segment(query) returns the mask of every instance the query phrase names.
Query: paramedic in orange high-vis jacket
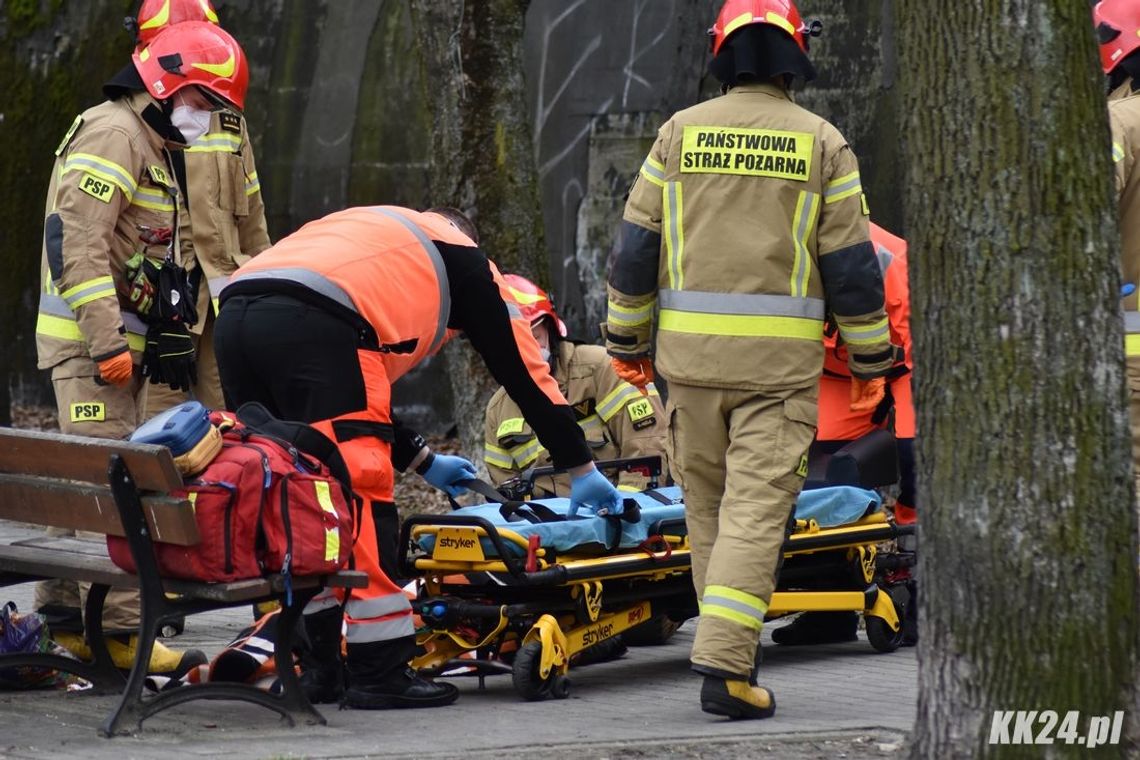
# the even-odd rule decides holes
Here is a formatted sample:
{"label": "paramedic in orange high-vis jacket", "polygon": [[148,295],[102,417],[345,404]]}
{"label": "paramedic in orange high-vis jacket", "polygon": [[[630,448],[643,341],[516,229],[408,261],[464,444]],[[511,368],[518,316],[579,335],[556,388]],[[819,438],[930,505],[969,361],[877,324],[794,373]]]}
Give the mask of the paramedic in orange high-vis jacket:
{"label": "paramedic in orange high-vis jacket", "polygon": [[[915,419],[911,385],[911,372],[913,367],[909,318],[910,313],[906,241],[890,233],[872,222],[870,226],[872,242],[883,273],[885,298],[892,344],[903,349],[888,377],[884,399],[875,410],[853,412],[850,407],[850,377],[847,367],[847,351],[835,332],[829,331],[824,340],[826,350],[824,368],[819,387],[819,417],[816,447],[831,452],[875,429],[889,425],[893,412],[893,428],[897,441],[901,488],[895,508],[895,518],[899,525],[915,524],[916,520],[914,443]],[[802,614],[793,624],[773,630],[773,642],[784,645],[821,644],[855,640],[858,618],[855,612],[816,612]],[[904,644],[913,644],[917,641],[914,620],[910,615],[904,622]]]}
{"label": "paramedic in orange high-vis jacket", "polygon": [[350,591],[344,608],[347,684],[342,686],[340,661],[341,607],[335,592],[327,589],[306,607],[305,624],[314,652],[303,666],[302,682],[313,702],[332,702],[343,698],[347,706],[370,709],[445,705],[459,696],[454,685],[423,680],[407,667],[416,647],[410,602],[394,582],[398,521],[393,500],[394,469],[414,468],[430,483],[454,496],[464,491],[460,483],[475,476],[474,466],[464,458],[432,454],[419,436],[392,420],[390,385],[461,331],[510,395],[557,465],[571,471],[571,511],[585,505],[595,512],[619,512],[618,491],[595,468],[585,439],[502,276],[478,246],[475,227],[459,210],[442,208],[421,212],[393,206],[355,207],[313,221],[239,268],[223,291],[215,341],[224,393],[230,408],[256,400],[281,418],[308,422],[336,442],[350,470],[353,488],[367,503],[354,552],[355,568],[369,573],[369,587]]}

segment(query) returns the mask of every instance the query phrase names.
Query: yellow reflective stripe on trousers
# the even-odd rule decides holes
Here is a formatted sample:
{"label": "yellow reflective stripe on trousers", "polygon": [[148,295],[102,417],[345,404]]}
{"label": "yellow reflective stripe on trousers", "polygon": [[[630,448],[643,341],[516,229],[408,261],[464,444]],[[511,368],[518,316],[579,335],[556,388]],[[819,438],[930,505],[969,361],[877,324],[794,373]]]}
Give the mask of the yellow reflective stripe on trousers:
{"label": "yellow reflective stripe on trousers", "polygon": [[260,191],[260,184],[258,176],[256,172],[255,172],[248,176],[245,186],[245,193],[248,197]]}
{"label": "yellow reflective stripe on trousers", "polygon": [[1122,160],[1125,155],[1123,147],[1119,144],[1113,141],[1112,148],[1112,154],[1113,162],[1116,163]]}
{"label": "yellow reflective stripe on trousers", "polygon": [[808,243],[819,212],[818,194],[804,191],[799,193],[793,220],[794,261],[790,284],[791,296],[803,297],[807,295],[811,272],[811,259]]}
{"label": "yellow reflective stripe on trousers", "polygon": [[325,562],[334,562],[339,559],[340,547],[340,537],[336,510],[332,502],[329,483],[325,481],[313,481],[318,502],[325,513],[329,513],[333,518],[331,526],[325,528]]}
{"label": "yellow reflective stripe on trousers", "polygon": [[770,294],[717,293],[700,291],[679,291],[664,289],[659,292],[660,314],[657,328],[662,331],[695,334],[746,337],[765,337],[816,340],[822,340],[823,329],[824,303],[822,299]]}
{"label": "yellow reflective stripe on trousers", "polygon": [[664,208],[663,229],[665,233],[668,275],[670,288],[678,290],[683,289],[683,280],[682,263],[684,240],[682,222],[683,209],[682,204],[682,190],[680,182],[668,182],[663,190]]}
{"label": "yellow reflective stripe on trousers", "polygon": [[485,442],[484,453],[484,460],[487,465],[498,467],[502,469],[511,469],[513,465],[513,460],[509,450]]}
{"label": "yellow reflective stripe on trousers", "polygon": [[665,187],[665,167],[649,155],[643,163],[640,169],[640,174],[653,184],[663,188]]}
{"label": "yellow reflective stripe on trousers", "polygon": [[241,147],[241,136],[226,132],[208,133],[198,138],[186,148],[186,152],[226,152],[237,153]]}
{"label": "yellow reflective stripe on trousers", "polygon": [[763,625],[765,613],[768,607],[759,597],[727,586],[707,585],[699,606],[701,616],[720,617],[759,631]]}
{"label": "yellow reflective stripe on trousers", "polygon": [[140,207],[167,213],[173,213],[175,209],[175,204],[169,193],[165,191],[152,189],[144,187],[138,189],[131,201],[131,204]]}
{"label": "yellow reflective stripe on trousers", "polygon": [[110,275],[106,275],[82,282],[60,294],[60,296],[72,311],[89,302],[106,297],[115,297],[116,293],[113,279]]}
{"label": "yellow reflective stripe on trousers", "polygon": [[607,323],[625,327],[637,327],[651,322],[656,299],[654,298],[641,306],[635,307],[620,306],[610,299],[607,304]]}
{"label": "yellow reflective stripe on trousers", "polygon": [[826,204],[834,203],[861,192],[862,190],[859,172],[855,171],[829,182],[824,189],[823,197]]}
{"label": "yellow reflective stripe on trousers", "polygon": [[1124,315],[1125,347],[1125,353],[1127,357],[1140,356],[1140,312],[1132,310],[1125,310]]}
{"label": "yellow reflective stripe on trousers", "polygon": [[886,340],[889,336],[889,323],[886,317],[867,327],[853,328],[840,324],[840,331],[845,343],[851,346],[871,345]]}
{"label": "yellow reflective stripe on trousers", "polygon": [[130,201],[137,189],[137,183],[130,172],[118,164],[93,154],[79,153],[73,153],[68,155],[61,171],[61,176],[73,171],[84,171],[114,184],[120,188]]}
{"label": "yellow reflective stripe on trousers", "polygon": [[599,402],[596,409],[597,414],[604,421],[608,421],[615,415],[630,401],[641,397],[640,391],[630,383],[623,381],[612,391]]}

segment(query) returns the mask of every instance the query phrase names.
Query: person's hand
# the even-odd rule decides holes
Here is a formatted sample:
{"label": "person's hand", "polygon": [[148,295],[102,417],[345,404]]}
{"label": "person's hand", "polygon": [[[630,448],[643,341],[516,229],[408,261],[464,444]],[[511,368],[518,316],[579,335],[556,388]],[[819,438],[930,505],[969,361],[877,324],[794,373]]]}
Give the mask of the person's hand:
{"label": "person's hand", "polygon": [[637,387],[645,393],[646,386],[654,381],[654,373],[652,363],[649,358],[631,359],[624,359],[617,357],[611,357],[611,362],[615,372],[621,379]]}
{"label": "person's hand", "polygon": [[883,399],[885,394],[885,378],[880,377],[868,380],[852,377],[850,393],[850,410],[854,412],[864,412],[873,411]]}
{"label": "person's hand", "polygon": [[167,384],[174,390],[190,390],[192,385],[197,382],[195,352],[192,338],[188,330],[183,324],[175,322],[159,322],[148,329],[143,357],[142,374],[149,378],[152,384]]}
{"label": "person's hand", "polygon": [[623,508],[620,494],[610,481],[595,467],[591,466],[587,472],[572,477],[571,483],[570,504],[567,515],[573,518],[581,507],[585,507],[597,515],[620,515]]}
{"label": "person's hand", "polygon": [[468,491],[465,487],[455,484],[460,481],[473,480],[478,476],[475,466],[468,460],[462,457],[430,453],[428,455],[430,461],[426,462],[426,469],[421,473],[424,480],[454,499]]}
{"label": "person's hand", "polygon": [[98,362],[100,377],[105,383],[112,385],[126,385],[131,379],[133,372],[133,362],[129,350]]}

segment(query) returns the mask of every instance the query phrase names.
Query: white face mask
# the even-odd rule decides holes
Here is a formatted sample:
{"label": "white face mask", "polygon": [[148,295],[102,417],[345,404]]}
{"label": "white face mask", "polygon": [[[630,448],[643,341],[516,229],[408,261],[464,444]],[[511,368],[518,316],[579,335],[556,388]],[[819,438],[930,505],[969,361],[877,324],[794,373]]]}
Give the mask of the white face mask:
{"label": "white face mask", "polygon": [[212,112],[196,109],[186,105],[178,105],[173,108],[170,119],[172,124],[178,129],[186,140],[186,144],[190,144],[207,133],[209,129]]}

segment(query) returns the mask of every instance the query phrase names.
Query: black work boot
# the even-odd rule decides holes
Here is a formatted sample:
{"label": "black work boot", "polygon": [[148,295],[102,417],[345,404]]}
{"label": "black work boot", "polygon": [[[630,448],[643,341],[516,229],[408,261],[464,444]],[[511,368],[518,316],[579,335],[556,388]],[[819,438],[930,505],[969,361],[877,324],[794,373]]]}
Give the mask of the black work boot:
{"label": "black work boot", "polygon": [[777,644],[786,646],[827,644],[848,642],[857,640],[858,616],[854,611],[826,611],[822,612],[804,612],[799,618],[789,625],[774,629],[772,633],[772,641]]}
{"label": "black work boot", "polygon": [[414,636],[394,640],[359,644],[348,644],[346,658],[348,683],[343,702],[345,706],[358,709],[378,709],[436,707],[450,704],[458,698],[460,692],[453,684],[433,682],[421,677],[406,664],[414,653]]}
{"label": "black work boot", "polygon": [[589,647],[573,656],[570,663],[572,667],[580,667],[619,659],[627,653],[628,649],[621,635],[609,638]]}
{"label": "black work boot", "polygon": [[901,645],[905,647],[914,646],[918,643],[918,626],[919,604],[917,581],[912,580],[907,582],[907,588],[910,595],[904,610],[903,618],[901,622],[903,635]]}
{"label": "black work boot", "polygon": [[343,664],[340,657],[341,645],[342,611],[339,606],[302,616],[307,643],[302,647],[300,682],[311,704],[339,703],[344,693]]}

